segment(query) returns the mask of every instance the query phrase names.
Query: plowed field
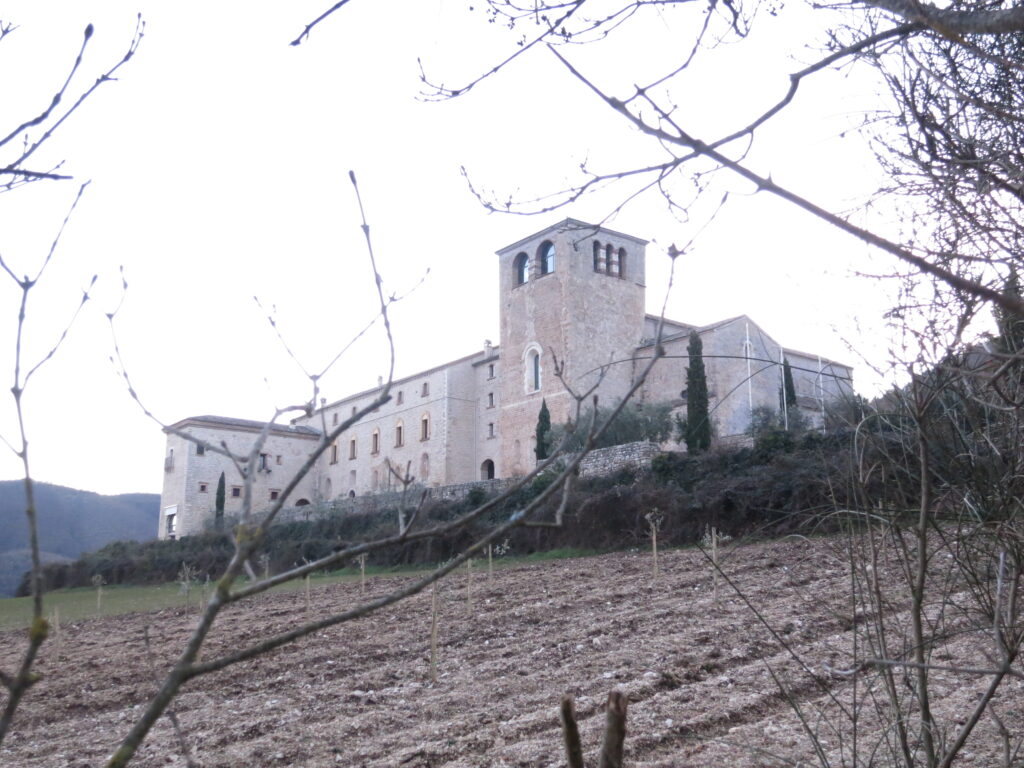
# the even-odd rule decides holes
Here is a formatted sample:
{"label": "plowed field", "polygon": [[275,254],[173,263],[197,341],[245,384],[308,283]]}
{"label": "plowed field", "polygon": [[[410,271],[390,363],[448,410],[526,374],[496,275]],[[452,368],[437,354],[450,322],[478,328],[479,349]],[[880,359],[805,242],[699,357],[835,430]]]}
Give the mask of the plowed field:
{"label": "plowed field", "polygon": [[[445,582],[440,594],[439,677],[430,683],[430,598],[429,594],[188,684],[174,706],[193,757],[201,766],[328,766],[488,767],[565,765],[557,713],[562,694],[575,695],[586,753],[596,755],[604,722],[603,703],[611,688],[629,696],[626,766],[787,766],[815,756],[794,704],[833,764],[854,763],[851,720],[853,696],[869,701],[870,674],[854,678],[836,673],[848,666],[856,617],[849,598],[850,573],[836,541],[791,539],[728,548],[723,556],[724,570],[743,597],[720,578],[716,601],[710,565],[698,550],[663,552],[659,579],[652,578],[650,553],[636,552],[515,567],[493,575],[474,569],[470,607],[465,571]],[[101,766],[156,688],[153,675],[168,667],[197,617],[170,610],[86,621],[63,627],[60,649],[48,642],[37,669],[43,676],[20,708],[13,734],[0,752],[3,766]],[[202,657],[207,660],[305,620],[305,594],[301,592],[263,597],[225,612]],[[938,718],[949,738],[989,678],[937,671],[931,684]],[[398,579],[374,579],[362,595],[358,582],[313,589],[313,611],[335,611],[395,587]],[[163,717],[133,763],[140,766],[186,765],[169,722]],[[984,717],[958,765],[999,765],[1003,748],[995,720]],[[935,650],[936,663],[985,665],[983,636],[964,634]],[[869,752],[893,734],[868,705],[858,710],[857,762],[869,765]],[[1024,708],[1024,683],[1018,678],[1005,683],[995,709],[1017,739]],[[22,646],[22,633],[0,634],[0,669],[11,670]],[[884,751],[875,755],[875,765],[890,764]],[[152,651],[147,654],[144,633],[148,625]]]}

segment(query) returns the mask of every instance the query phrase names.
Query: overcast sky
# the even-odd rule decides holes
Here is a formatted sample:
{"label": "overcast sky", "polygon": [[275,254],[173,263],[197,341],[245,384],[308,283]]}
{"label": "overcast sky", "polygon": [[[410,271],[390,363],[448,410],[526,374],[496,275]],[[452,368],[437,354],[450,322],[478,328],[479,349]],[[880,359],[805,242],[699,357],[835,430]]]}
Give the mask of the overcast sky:
{"label": "overcast sky", "polygon": [[[20,273],[39,265],[81,182],[91,181],[43,282],[33,291],[27,319],[27,358],[31,361],[50,345],[94,273],[99,288],[57,357],[42,370],[25,396],[35,478],[103,493],[160,492],[164,436],[130,399],[111,362],[112,345],[105,315],[119,303],[121,266],[130,285],[116,321],[124,361],[146,406],[165,422],[205,413],[261,419],[280,405],[308,400],[310,388],[277,340],[253,297],[276,309],[280,327],[304,365],[319,369],[375,315],[372,282],[347,171],[357,172],[387,291],[408,295],[394,309],[398,376],[471,353],[498,336],[496,249],[567,217],[597,222],[613,211],[625,191],[613,189],[556,212],[534,217],[489,215],[470,193],[459,169],[500,198],[542,196],[573,180],[582,161],[603,172],[658,157],[656,150],[562,69],[550,54],[539,50],[459,99],[435,104],[420,98],[419,58],[432,78],[458,86],[513,49],[515,38],[460,0],[353,0],[297,48],[287,45],[327,2],[5,2],[2,19],[20,27],[0,43],[2,133],[42,110],[66,76],[90,21],[96,28],[72,92],[89,84],[125,52],[141,11],[147,27],[137,55],[60,129],[33,168],[63,160],[76,182],[42,183],[0,195],[0,253]],[[746,312],[783,344],[854,364],[857,388],[870,394],[884,383],[864,367],[860,355],[883,363],[885,290],[853,273],[885,271],[888,260],[870,256],[864,246],[736,182],[722,179],[731,202],[709,227],[701,205],[683,222],[653,193],[634,201],[607,226],[651,240],[648,250],[648,310],[659,310],[668,274],[666,247],[700,235],[684,261],[668,306],[670,318],[701,324]],[[866,143],[845,131],[871,107],[871,85],[839,73],[807,88],[787,116],[758,139],[751,163],[837,211],[859,204],[877,183]],[[675,94],[682,113],[697,132],[713,132],[753,116],[788,87],[788,73],[813,59],[814,11],[762,19],[753,40],[712,53]],[[575,63],[611,88],[624,88],[665,68],[677,50],[685,15],[675,11],[638,21],[612,47],[568,49]],[[373,385],[388,363],[378,330],[358,343],[322,384],[330,401]],[[0,350],[3,370],[11,366],[18,294],[9,280],[0,284]],[[17,436],[9,399],[0,405],[0,434]],[[0,455],[0,478],[18,478],[20,465],[7,450]]]}

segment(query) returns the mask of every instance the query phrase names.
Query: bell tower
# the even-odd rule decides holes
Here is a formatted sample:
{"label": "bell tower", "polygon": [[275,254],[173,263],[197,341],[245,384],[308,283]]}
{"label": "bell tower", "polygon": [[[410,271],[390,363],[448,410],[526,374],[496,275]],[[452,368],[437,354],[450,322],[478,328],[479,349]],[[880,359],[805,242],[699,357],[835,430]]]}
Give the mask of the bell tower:
{"label": "bell tower", "polygon": [[499,250],[500,350],[502,365],[500,427],[503,475],[524,475],[534,467],[535,430],[542,400],[546,400],[553,424],[564,423],[572,414],[573,400],[555,374],[555,357],[564,368],[564,380],[577,394],[601,380],[597,393],[603,406],[613,403],[627,392],[633,376],[632,358],[643,334],[645,307],[645,240],[569,218]]}

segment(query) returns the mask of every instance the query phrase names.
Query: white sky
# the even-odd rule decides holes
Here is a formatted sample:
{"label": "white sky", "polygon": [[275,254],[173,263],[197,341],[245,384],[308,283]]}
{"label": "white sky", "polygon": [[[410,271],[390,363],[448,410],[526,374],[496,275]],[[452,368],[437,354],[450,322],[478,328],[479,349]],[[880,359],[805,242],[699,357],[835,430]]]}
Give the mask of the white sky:
{"label": "white sky", "polygon": [[[454,102],[421,101],[417,57],[437,80],[459,85],[509,51],[514,36],[468,9],[468,0],[353,0],[297,48],[287,45],[329,2],[152,1],[5,2],[0,17],[21,27],[0,44],[0,132],[40,111],[65,77],[87,22],[96,26],[77,84],[88,84],[124,52],[141,11],[147,32],[136,57],[59,131],[33,169],[64,159],[76,182],[38,184],[0,196],[0,254],[21,273],[39,264],[81,181],[92,181],[29,308],[27,345],[30,361],[49,345],[93,273],[100,287],[59,355],[41,371],[25,396],[34,475],[40,480],[107,493],[161,490],[164,436],[129,398],[109,359],[113,349],[103,314],[116,306],[122,264],[130,286],[117,323],[124,361],[145,404],[165,422],[205,413],[265,419],[276,405],[308,400],[310,389],[279,346],[252,296],[276,308],[283,331],[307,367],[319,368],[374,315],[374,295],[347,170],[357,171],[387,290],[403,294],[430,270],[422,285],[393,309],[399,376],[479,350],[486,337],[498,343],[496,249],[568,216],[595,222],[612,210],[625,191],[596,195],[559,212],[531,218],[488,214],[468,191],[460,166],[483,188],[528,198],[561,188],[585,159],[597,170],[624,168],[659,155],[541,50]],[[669,303],[668,317],[700,324],[746,312],[783,344],[855,364],[857,388],[870,393],[881,385],[857,355],[883,363],[885,291],[853,271],[884,272],[890,261],[780,203],[723,178],[734,197],[686,258]],[[847,210],[873,189],[871,154],[858,138],[839,136],[871,103],[867,88],[836,73],[802,91],[792,112],[758,139],[752,166],[838,210]],[[787,88],[788,73],[811,61],[820,18],[794,7],[779,19],[763,18],[754,39],[712,53],[675,94],[686,122],[699,136],[750,118]],[[568,49],[573,61],[614,89],[660,73],[679,48],[682,10],[628,27],[614,47]],[[635,201],[607,225],[654,241],[648,247],[648,310],[659,310],[668,273],[667,245],[689,241],[706,221],[698,209],[689,223],[674,219],[656,194]],[[369,334],[323,383],[330,400],[373,385],[387,363],[379,332]],[[9,279],[0,284],[0,372],[11,367],[17,294]],[[10,398],[0,401],[0,434],[16,437]],[[0,479],[19,477],[21,466],[7,450],[0,452]]]}

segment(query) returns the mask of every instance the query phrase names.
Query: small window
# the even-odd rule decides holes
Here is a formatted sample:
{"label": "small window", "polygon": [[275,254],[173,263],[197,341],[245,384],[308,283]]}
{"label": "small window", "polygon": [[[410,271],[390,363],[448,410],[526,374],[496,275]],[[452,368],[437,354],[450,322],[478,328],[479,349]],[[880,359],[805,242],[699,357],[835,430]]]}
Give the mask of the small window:
{"label": "small window", "polygon": [[627,255],[624,248],[620,248],[618,252],[619,265],[618,266],[618,275],[621,279],[626,277],[626,259]]}
{"label": "small window", "polygon": [[331,445],[330,450],[330,464],[338,464],[338,446],[336,442]]}
{"label": "small window", "polygon": [[240,498],[242,494],[242,488],[239,486],[231,486],[231,498]]}
{"label": "small window", "polygon": [[532,351],[529,357],[530,373],[530,382],[532,391],[539,391],[541,387],[541,373],[540,354],[536,351]]}
{"label": "small window", "polygon": [[516,285],[522,285],[528,282],[529,278],[529,260],[526,253],[519,253],[514,260],[514,272]]}
{"label": "small window", "polygon": [[430,429],[429,416],[425,414],[421,419],[421,441],[429,440],[430,434]]}
{"label": "small window", "polygon": [[349,447],[349,459],[352,460],[357,457],[357,445],[356,438],[350,438]]}
{"label": "small window", "polygon": [[339,423],[338,422],[339,414],[336,412],[333,413],[332,421],[332,425],[335,426]]}
{"label": "small window", "polygon": [[399,390],[396,397],[396,405],[402,405],[404,401],[404,395],[403,391]]}
{"label": "small window", "polygon": [[493,408],[495,404],[494,397],[494,393],[490,392],[487,396],[487,408]]}
{"label": "small window", "polygon": [[282,455],[276,455],[275,459],[275,463],[280,466],[283,462],[283,459]]}
{"label": "small window", "polygon": [[603,256],[602,247],[598,241],[594,241],[593,246],[593,271],[599,273],[604,272],[604,266],[605,262]]}
{"label": "small window", "polygon": [[202,493],[207,493],[208,491],[208,483],[203,482],[199,482],[199,492]]}
{"label": "small window", "polygon": [[402,447],[404,443],[404,425],[400,422],[396,425],[395,432],[395,447]]}
{"label": "small window", "polygon": [[493,363],[488,365],[488,379],[493,379],[495,376],[495,367]]}
{"label": "small window", "polygon": [[619,251],[610,250],[608,269],[608,274],[615,277],[619,276],[619,271],[620,267],[619,262]]}
{"label": "small window", "polygon": [[375,455],[379,453],[380,447],[380,437],[379,430],[375,429],[371,436],[371,453]]}
{"label": "small window", "polygon": [[270,455],[265,453],[259,454],[259,458],[258,469],[266,471],[270,469]]}
{"label": "small window", "polygon": [[357,412],[357,408],[354,404],[351,409],[351,416],[354,418]]}
{"label": "small window", "polygon": [[545,275],[553,273],[555,269],[555,245],[549,241],[545,241],[540,247],[538,254],[540,274]]}
{"label": "small window", "polygon": [[196,444],[196,456],[205,456],[205,445],[201,444]]}
{"label": "small window", "polygon": [[488,424],[488,438],[493,438],[495,435],[495,426],[493,422]]}
{"label": "small window", "polygon": [[273,488],[270,492],[270,500],[275,501],[279,499],[280,495],[280,491]]}
{"label": "small window", "polygon": [[166,532],[168,536],[173,538],[175,534],[176,530],[176,514],[167,514],[165,520],[166,518]]}
{"label": "small window", "polygon": [[421,396],[425,397],[429,395],[430,391],[428,382],[424,382],[422,386]]}

